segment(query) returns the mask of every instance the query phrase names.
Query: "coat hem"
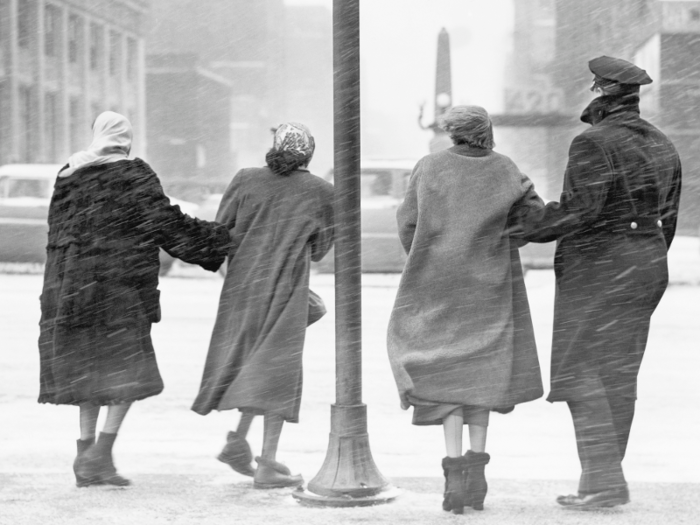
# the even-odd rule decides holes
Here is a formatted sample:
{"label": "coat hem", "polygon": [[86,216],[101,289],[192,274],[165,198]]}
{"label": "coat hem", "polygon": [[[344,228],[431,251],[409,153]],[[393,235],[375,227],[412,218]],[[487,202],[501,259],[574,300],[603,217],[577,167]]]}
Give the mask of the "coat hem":
{"label": "coat hem", "polygon": [[40,404],[66,405],[75,406],[79,406],[83,404],[90,404],[94,406],[111,406],[131,403],[159,395],[162,391],[162,388],[160,391],[139,396],[133,397],[127,397],[119,399],[93,399],[64,401],[56,401],[54,396],[46,394],[44,395],[40,395],[37,401]]}

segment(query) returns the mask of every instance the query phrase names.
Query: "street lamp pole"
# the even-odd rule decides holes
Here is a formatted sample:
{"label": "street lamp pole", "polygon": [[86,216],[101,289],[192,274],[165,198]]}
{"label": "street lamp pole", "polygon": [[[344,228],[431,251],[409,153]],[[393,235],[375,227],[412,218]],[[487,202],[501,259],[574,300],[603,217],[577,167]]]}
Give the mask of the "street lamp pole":
{"label": "street lamp pole", "polygon": [[326,458],[319,472],[308,484],[308,489],[295,492],[294,496],[300,503],[316,506],[367,506],[392,501],[398,494],[376,467],[371,454],[367,429],[367,407],[362,402],[361,291],[360,160],[360,65],[359,0],[333,0],[334,110],[335,258],[336,357],[336,402],[331,408],[331,430]]}

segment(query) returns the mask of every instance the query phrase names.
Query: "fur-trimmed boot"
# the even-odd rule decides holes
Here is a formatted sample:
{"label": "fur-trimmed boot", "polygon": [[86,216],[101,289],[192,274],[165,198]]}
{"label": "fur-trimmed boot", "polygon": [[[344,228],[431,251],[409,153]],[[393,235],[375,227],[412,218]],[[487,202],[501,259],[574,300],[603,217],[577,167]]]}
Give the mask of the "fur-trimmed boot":
{"label": "fur-trimmed boot", "polygon": [[117,486],[129,486],[131,482],[117,473],[112,458],[112,450],[117,434],[113,434],[101,432],[96,443],[86,451],[81,462],[76,470],[76,476],[80,475],[83,478],[91,480],[91,484],[105,484]]}
{"label": "fur-trimmed boot", "polygon": [[466,504],[476,510],[483,510],[485,497],[487,493],[488,486],[484,476],[485,465],[489,463],[490,459],[490,455],[484,452],[474,452],[470,450],[464,455],[464,459],[466,466]]}
{"label": "fur-trimmed boot", "polygon": [[465,485],[465,477],[464,473],[465,467],[465,461],[464,457],[459,457],[455,458],[449,457],[442,458],[442,466],[445,478],[445,485],[444,498],[442,506],[443,510],[447,511],[451,511],[455,514],[462,514],[466,504],[465,499],[466,494]]}
{"label": "fur-trimmed boot", "polygon": [[250,446],[246,440],[236,432],[230,430],[227,435],[227,444],[217,457],[218,460],[230,466],[235,471],[243,475],[252,477],[255,473],[255,469],[251,465],[253,458]]}
{"label": "fur-trimmed boot", "polygon": [[81,439],[77,440],[77,455],[74,461],[73,468],[76,480],[76,486],[80,488],[89,487],[87,486],[102,484],[99,480],[87,478],[79,474],[79,471],[84,471],[85,455],[89,448],[95,444],[95,438],[94,437],[84,440]]}

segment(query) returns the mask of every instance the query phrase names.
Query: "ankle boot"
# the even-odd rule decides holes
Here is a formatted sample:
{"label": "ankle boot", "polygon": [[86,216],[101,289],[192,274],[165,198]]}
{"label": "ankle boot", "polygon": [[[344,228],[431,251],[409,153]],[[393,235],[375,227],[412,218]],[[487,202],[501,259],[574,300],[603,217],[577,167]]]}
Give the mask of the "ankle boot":
{"label": "ankle boot", "polygon": [[464,457],[467,472],[466,481],[466,504],[476,510],[483,510],[484,506],[484,500],[487,493],[488,486],[486,481],[484,472],[485,466],[490,460],[490,455],[484,452],[475,452],[468,450]]}
{"label": "ankle boot", "polygon": [[89,448],[84,456],[84,460],[76,472],[76,475],[105,484],[117,486],[129,486],[131,482],[117,473],[112,458],[112,450],[117,434],[113,434],[101,432],[95,445]]}
{"label": "ankle boot", "polygon": [[227,443],[223,450],[217,457],[218,460],[230,466],[235,471],[243,475],[252,477],[255,473],[255,469],[251,465],[253,458],[250,446],[246,440],[234,431],[230,431],[227,436]]}
{"label": "ankle boot", "polygon": [[465,481],[464,476],[465,462],[463,457],[454,458],[446,457],[442,461],[442,465],[445,478],[445,487],[444,498],[442,506],[444,511],[451,511],[456,514],[462,514],[465,504]]}
{"label": "ankle boot", "polygon": [[89,448],[95,444],[95,440],[94,437],[89,439],[83,440],[81,439],[77,440],[77,455],[73,464],[73,468],[76,480],[76,486],[80,488],[87,487],[91,485],[101,484],[99,480],[86,477],[80,475],[78,471],[84,471],[85,455]]}

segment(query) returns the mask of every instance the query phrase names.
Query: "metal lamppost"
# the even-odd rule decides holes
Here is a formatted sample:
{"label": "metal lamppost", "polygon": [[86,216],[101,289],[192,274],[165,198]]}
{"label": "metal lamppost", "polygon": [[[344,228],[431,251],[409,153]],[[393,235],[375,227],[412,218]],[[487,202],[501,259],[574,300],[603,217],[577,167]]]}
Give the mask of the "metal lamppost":
{"label": "metal lamppost", "polygon": [[318,474],[309,482],[307,490],[298,490],[292,495],[304,505],[337,507],[373,505],[392,501],[399,493],[378,470],[371,455],[367,430],[367,407],[362,402],[361,343],[360,156],[360,75],[359,0],[333,0],[334,89],[334,174],[335,196],[335,264],[336,346],[336,402],[331,408],[331,431],[326,458]]}

